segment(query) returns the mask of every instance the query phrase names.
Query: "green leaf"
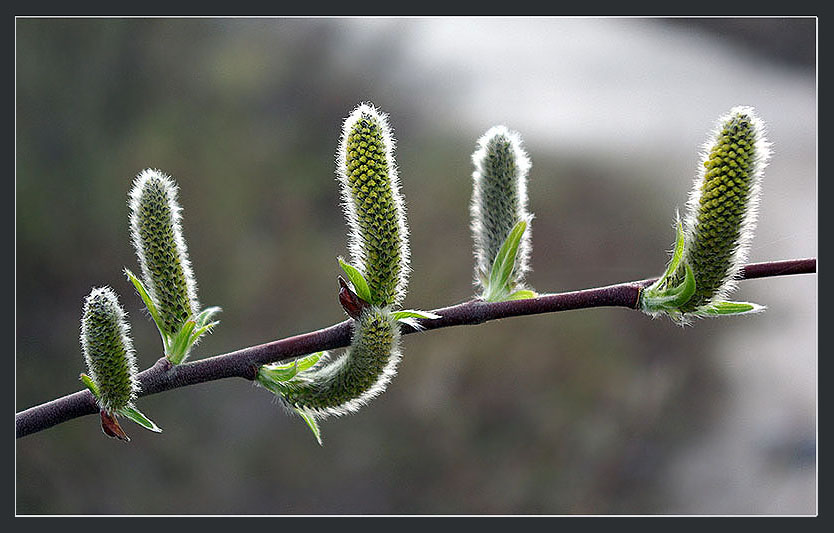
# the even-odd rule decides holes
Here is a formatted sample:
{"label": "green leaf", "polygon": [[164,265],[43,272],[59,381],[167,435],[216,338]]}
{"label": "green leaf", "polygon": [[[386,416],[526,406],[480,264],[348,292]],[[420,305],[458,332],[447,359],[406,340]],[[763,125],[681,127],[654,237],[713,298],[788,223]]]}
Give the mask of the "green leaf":
{"label": "green leaf", "polygon": [[757,304],[745,302],[740,302],[720,301],[697,311],[696,314],[706,316],[713,316],[730,315],[752,313],[764,311],[765,307]]}
{"label": "green leaf", "polygon": [[519,246],[523,235],[527,227],[527,220],[520,220],[513,228],[510,232],[496,255],[490,272],[488,292],[495,294],[505,292],[514,268]]}
{"label": "green leaf", "polygon": [[285,391],[281,384],[282,382],[273,378],[269,370],[263,366],[261,366],[258,371],[256,382],[260,385],[276,395],[282,396]]}
{"label": "green leaf", "polygon": [[418,321],[417,319],[436,319],[441,318],[441,316],[431,312],[418,310],[402,310],[393,312],[392,315],[397,321],[407,325],[418,331],[425,329]]}
{"label": "green leaf", "polygon": [[287,382],[298,374],[298,360],[282,365],[263,365],[258,372],[266,378],[276,382]]}
{"label": "green leaf", "polygon": [[371,294],[368,284],[361,272],[355,267],[344,261],[342,257],[338,257],[338,262],[352,284],[357,295],[368,303],[374,303]]}
{"label": "green leaf", "polygon": [[318,352],[295,360],[289,363],[264,365],[260,367],[258,374],[265,379],[277,382],[288,382],[298,374],[312,367],[318,362],[325,352]]}
{"label": "green leaf", "polygon": [[505,299],[510,300],[519,300],[533,298],[539,297],[537,293],[531,290],[522,289],[514,292]]}
{"label": "green leaf", "polygon": [[190,346],[191,334],[197,324],[192,320],[190,320],[185,323],[177,334],[172,343],[171,349],[169,354],[167,354],[169,360],[174,364],[180,364],[183,360]]}
{"label": "green leaf", "polygon": [[441,316],[431,312],[418,310],[400,310],[392,313],[393,318],[399,321],[408,318],[431,319],[436,319],[441,318]]}
{"label": "green leaf", "polygon": [[317,422],[313,416],[306,413],[299,409],[295,409],[296,411],[302,418],[307,424],[310,429],[313,433],[319,445],[323,446],[320,429]]}
{"label": "green leaf", "polygon": [[126,267],[124,271],[127,277],[131,282],[140,296],[149,312],[159,332],[163,342],[163,346],[166,352],[169,350],[168,337],[165,333],[161,325],[162,323],[157,309],[154,303],[151,299],[142,281],[138,278]]}
{"label": "green leaf", "polygon": [[187,346],[190,347],[197,343],[197,342],[204,333],[209,332],[217,325],[221,322],[216,321],[205,325],[203,327],[194,330],[188,342]]}
{"label": "green leaf", "polygon": [[651,313],[661,311],[676,311],[687,302],[690,300],[696,289],[696,283],[692,269],[689,264],[685,263],[685,277],[683,281],[675,287],[667,288],[657,288],[657,284],[642,291],[640,296],[642,309]]}
{"label": "green leaf", "polygon": [[128,407],[119,410],[118,413],[123,416],[135,422],[148,430],[159,433],[163,430],[144,415],[137,409],[133,407]]}
{"label": "green leaf", "polygon": [[685,264],[685,278],[683,282],[677,286],[666,291],[656,300],[665,307],[676,309],[688,302],[696,290],[696,283],[692,269],[689,264]]}
{"label": "green leaf", "polygon": [[[197,328],[202,328],[207,325],[213,316],[222,311],[221,307],[214,306],[205,309],[199,313],[195,320]],[[214,324],[218,324],[220,322],[215,320]]]}
{"label": "green leaf", "polygon": [[666,289],[665,285],[668,281],[677,271],[684,252],[685,244],[685,239],[682,225],[678,217],[676,228],[676,242],[672,257],[663,275],[654,283],[645,290],[650,294],[657,291],[662,291]]}
{"label": "green leaf", "polygon": [[322,351],[304,357],[296,361],[298,368],[298,372],[302,372],[310,368],[316,364],[326,352]]}
{"label": "green leaf", "polygon": [[91,377],[84,373],[80,374],[80,379],[84,385],[88,388],[95,398],[98,399],[99,397],[99,391],[98,387]]}
{"label": "green leaf", "polygon": [[663,277],[664,278],[668,278],[676,272],[683,255],[685,247],[685,238],[682,226],[682,224],[678,218],[676,226],[676,242],[672,258]]}

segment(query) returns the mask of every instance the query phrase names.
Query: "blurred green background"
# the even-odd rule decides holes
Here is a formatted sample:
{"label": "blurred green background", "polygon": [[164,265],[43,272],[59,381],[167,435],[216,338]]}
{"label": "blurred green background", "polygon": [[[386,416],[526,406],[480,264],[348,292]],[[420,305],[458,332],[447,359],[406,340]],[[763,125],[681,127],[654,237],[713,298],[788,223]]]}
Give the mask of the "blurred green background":
{"label": "blurred green background", "polygon": [[[754,105],[767,123],[776,152],[767,171],[752,261],[816,256],[816,21],[812,19],[43,19],[16,20],[16,411],[77,390],[84,365],[78,338],[82,302],[92,286],[112,285],[129,314],[141,369],[161,357],[158,334],[121,269],[137,265],[128,237],[126,197],[135,174],[150,166],[171,174],[179,182],[185,233],[204,305],[222,305],[221,325],[190,356],[204,357],[331,325],[346,318],[336,299],[337,256],[348,252],[333,163],[342,120],[360,101],[371,101],[390,114],[412,238],[413,270],[406,307],[432,310],[471,297],[472,261],[468,215],[474,142],[490,126],[501,123],[521,133],[533,162],[528,190],[534,219],[531,285],[541,292],[573,290],[658,275],[668,259],[675,210],[684,206],[702,146],[716,119],[734,105]],[[744,282],[736,296],[769,306],[764,315],[701,321],[686,329],[622,309],[595,309],[513,319],[404,337],[400,371],[385,394],[354,415],[323,422],[324,448],[317,445],[303,422],[284,413],[267,392],[241,380],[218,381],[139,399],[139,407],[165,430],[158,436],[126,421],[129,445],[104,437],[94,416],[77,419],[16,441],[16,513],[25,514],[802,514],[816,512],[817,276],[794,276]]]}

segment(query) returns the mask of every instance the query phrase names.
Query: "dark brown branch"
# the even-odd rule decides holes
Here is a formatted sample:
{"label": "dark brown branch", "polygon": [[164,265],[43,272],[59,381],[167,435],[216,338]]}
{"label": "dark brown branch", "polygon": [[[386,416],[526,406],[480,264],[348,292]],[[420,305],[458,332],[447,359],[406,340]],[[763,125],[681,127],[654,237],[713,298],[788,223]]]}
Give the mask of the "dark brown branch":
{"label": "dark brown branch", "polygon": [[[349,346],[353,320],[347,320],[327,328],[175,366],[162,358],[153,366],[139,374],[142,396],[214,380],[236,377],[254,381],[259,365],[290,360],[306,354]],[[648,279],[603,287],[563,293],[543,295],[532,299],[492,303],[476,300],[432,311],[442,317],[438,319],[420,321],[424,331],[454,326],[480,324],[487,321],[510,317],[598,307],[614,307],[637,308],[640,290],[656,279]],[[16,436],[19,438],[84,415],[93,414],[99,411],[92,394],[83,390],[31,408],[16,414]],[[749,279],[816,272],[816,258],[750,264],[744,267],[741,279]],[[416,329],[403,325],[403,334],[415,333]]]}

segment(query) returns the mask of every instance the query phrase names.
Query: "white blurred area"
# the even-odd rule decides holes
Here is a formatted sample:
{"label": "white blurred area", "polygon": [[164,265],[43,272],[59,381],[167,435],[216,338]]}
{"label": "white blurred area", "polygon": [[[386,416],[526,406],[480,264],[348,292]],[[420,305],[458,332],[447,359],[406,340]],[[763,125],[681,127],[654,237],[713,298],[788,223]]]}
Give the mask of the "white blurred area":
{"label": "white blurred area", "polygon": [[[648,160],[667,165],[673,185],[664,185],[682,205],[699,158],[698,153],[718,117],[736,105],[753,105],[767,124],[774,154],[765,175],[758,227],[750,254],[751,262],[817,256],[816,149],[816,73],[754,54],[698,27],[639,19],[440,19],[377,19],[345,20],[343,61],[348,63],[374,44],[379,32],[405,31],[402,68],[390,74],[397,91],[412,91],[418,108],[432,111],[434,121],[444,120],[452,128],[479,132],[498,122],[521,131],[531,153],[537,146],[555,153],[583,153],[623,161]],[[709,429],[682,450],[664,484],[675,503],[667,512],[685,514],[812,514],[817,511],[816,478],[817,321],[816,276],[799,276],[746,282],[736,297],[766,304],[770,310],[756,318],[762,326],[722,338],[720,353],[710,354],[725,374],[730,399]]]}

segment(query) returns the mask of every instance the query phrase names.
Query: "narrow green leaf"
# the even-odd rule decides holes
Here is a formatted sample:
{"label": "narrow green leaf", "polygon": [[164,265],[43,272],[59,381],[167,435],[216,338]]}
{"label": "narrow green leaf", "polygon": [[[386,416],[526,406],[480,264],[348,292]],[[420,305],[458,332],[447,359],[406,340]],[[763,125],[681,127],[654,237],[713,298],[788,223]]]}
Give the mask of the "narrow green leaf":
{"label": "narrow green leaf", "polygon": [[197,324],[192,320],[188,320],[182,327],[173,341],[168,359],[174,364],[180,364],[184,358],[191,345],[189,342],[191,338],[191,334]]}
{"label": "narrow green leaf", "polygon": [[290,380],[300,373],[312,367],[318,362],[325,352],[319,352],[297,359],[289,363],[264,365],[260,367],[258,374],[264,378],[277,382],[285,382]]}
{"label": "narrow green leaf", "polygon": [[210,332],[214,327],[220,323],[219,321],[215,321],[205,325],[204,326],[194,330],[187,344],[188,348],[189,347],[195,344],[200,338],[205,333]]}
{"label": "narrow green leaf", "polygon": [[100,398],[99,397],[99,391],[98,387],[91,377],[86,374],[80,374],[80,379],[84,385],[88,388],[96,399]]}
{"label": "narrow green leaf", "polygon": [[148,430],[159,433],[163,430],[144,415],[137,409],[133,407],[128,407],[119,410],[118,413],[123,416],[135,422]]}
{"label": "narrow green leaf", "polygon": [[322,351],[309,355],[297,360],[298,372],[302,372],[310,368],[316,364],[326,352]]}
{"label": "narrow green leaf", "polygon": [[192,320],[188,320],[181,328],[174,340],[174,346],[177,350],[182,351],[188,347],[190,338],[192,333],[196,327],[196,323]]}
{"label": "narrow green leaf", "polygon": [[531,290],[522,289],[514,292],[507,297],[507,300],[519,300],[533,298],[539,297],[537,293]]}
{"label": "narrow green leaf", "polygon": [[441,318],[441,316],[431,312],[418,310],[400,310],[392,313],[393,318],[396,320],[401,320],[407,318],[432,319],[436,319]]}
{"label": "narrow green leaf", "polygon": [[686,303],[692,296],[696,289],[696,283],[693,272],[690,266],[686,263],[685,268],[686,275],[684,281],[674,287],[663,289],[646,290],[641,295],[642,304],[644,308],[650,311],[667,310],[676,310]]}
{"label": "narrow green leaf", "polygon": [[679,289],[677,297],[672,304],[676,307],[679,307],[688,302],[696,290],[696,283],[693,270],[689,264],[685,262],[685,277],[684,282],[676,289]]}
{"label": "narrow green leaf", "polygon": [[263,366],[259,368],[256,380],[257,383],[279,397],[285,392],[282,387],[281,382],[272,378],[269,370]]}
{"label": "narrow green leaf", "polygon": [[319,445],[323,446],[320,429],[317,422],[313,416],[309,415],[302,411],[296,408],[296,411],[302,418],[307,424],[310,429],[313,433]]}
{"label": "narrow green leaf", "polygon": [[669,290],[666,286],[667,282],[676,272],[683,254],[685,245],[685,240],[682,225],[678,217],[676,228],[676,241],[672,257],[663,275],[649,287],[644,290],[647,297],[658,295],[663,295],[662,293]]}
{"label": "narrow green leaf", "polygon": [[512,229],[496,255],[495,259],[490,272],[489,283],[489,292],[497,293],[505,290],[514,268],[519,246],[523,235],[527,227],[527,220],[520,220]]}
{"label": "narrow green leaf", "polygon": [[[209,323],[212,317],[223,310],[220,307],[214,306],[205,309],[199,313],[195,320],[197,328],[201,328]],[[215,324],[219,323],[219,321],[216,321]]]}
{"label": "narrow green leaf", "polygon": [[482,296],[483,299],[488,302],[498,302],[505,301],[510,293],[506,288],[494,288],[491,286],[487,286],[487,289]]}
{"label": "narrow green leaf", "polygon": [[763,311],[765,307],[757,304],[745,302],[741,302],[719,301],[703,309],[699,310],[696,314],[708,316],[731,315],[759,312]]}
{"label": "narrow green leaf", "polygon": [[157,309],[155,305],[141,280],[134,275],[127,267],[124,271],[127,277],[131,282],[140,296],[149,312],[158,330],[163,341],[163,345],[166,352],[169,350],[168,340],[168,336],[165,334],[161,325],[162,323]]}
{"label": "narrow green leaf", "polygon": [[683,256],[685,245],[685,238],[681,221],[678,219],[676,226],[676,242],[672,258],[665,274],[663,278],[667,278],[674,274],[677,270],[680,262]]}
{"label": "narrow green leaf", "polygon": [[352,284],[357,295],[368,303],[373,303],[373,301],[368,284],[361,272],[357,268],[344,261],[342,257],[338,257],[337,259],[341,267]]}
{"label": "narrow green leaf", "polygon": [[276,365],[262,366],[258,374],[263,374],[266,378],[278,382],[284,382],[288,381],[297,375],[299,371],[298,368],[298,362],[297,360],[285,365]]}
{"label": "narrow green leaf", "polygon": [[441,318],[441,316],[431,312],[416,310],[402,310],[391,313],[397,321],[407,325],[418,331],[425,329],[416,319],[436,319]]}

